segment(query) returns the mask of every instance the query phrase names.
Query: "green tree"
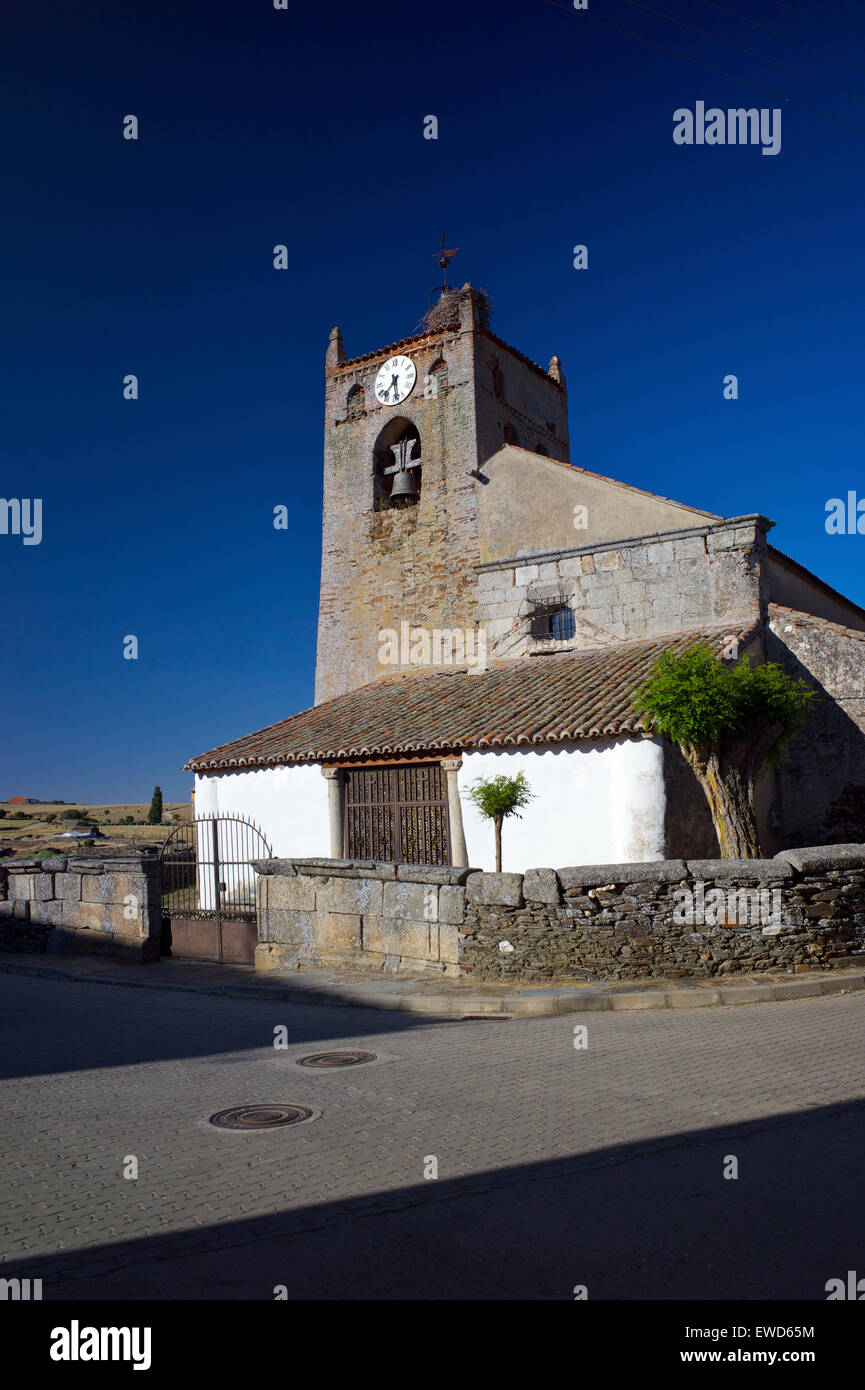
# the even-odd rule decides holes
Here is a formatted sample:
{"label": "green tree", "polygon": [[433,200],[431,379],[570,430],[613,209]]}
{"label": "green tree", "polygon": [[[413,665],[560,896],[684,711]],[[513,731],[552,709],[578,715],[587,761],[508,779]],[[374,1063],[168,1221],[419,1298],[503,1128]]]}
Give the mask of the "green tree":
{"label": "green tree", "polygon": [[147,817],[147,823],[153,825],[161,824],[163,813],[163,804],[161,788],[157,785],[154,790],[150,808]]}
{"label": "green tree", "polygon": [[70,809],[59,813],[59,820],[76,820],[81,819],[84,813],[82,811],[75,809]]}
{"label": "green tree", "polygon": [[502,865],[501,834],[504,819],[513,815],[519,816],[519,810],[535,798],[522,772],[513,777],[502,775],[492,778],[476,778],[466,793],[483,818],[493,820],[495,836],[496,871],[501,872]]}
{"label": "green tree", "polygon": [[635,694],[633,706],[651,728],[678,744],[706,794],[723,858],[757,858],[761,853],[754,801],[756,782],[765,765],[778,766],[785,758],[789,744],[801,730],[816,692],[802,679],[790,676],[778,664],[769,662],[753,665],[748,655],[733,666],[718,659],[710,646],[699,644],[679,655],[664,653]]}

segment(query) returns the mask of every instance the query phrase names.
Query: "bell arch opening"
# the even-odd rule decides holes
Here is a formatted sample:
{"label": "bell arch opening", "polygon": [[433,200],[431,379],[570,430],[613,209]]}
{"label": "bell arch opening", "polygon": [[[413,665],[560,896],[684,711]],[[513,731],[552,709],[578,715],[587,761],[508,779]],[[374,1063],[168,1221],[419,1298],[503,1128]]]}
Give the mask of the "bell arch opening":
{"label": "bell arch opening", "polygon": [[374,510],[378,511],[415,504],[419,498],[422,486],[421,441],[418,427],[405,417],[397,417],[390,420],[377,437],[373,447]]}

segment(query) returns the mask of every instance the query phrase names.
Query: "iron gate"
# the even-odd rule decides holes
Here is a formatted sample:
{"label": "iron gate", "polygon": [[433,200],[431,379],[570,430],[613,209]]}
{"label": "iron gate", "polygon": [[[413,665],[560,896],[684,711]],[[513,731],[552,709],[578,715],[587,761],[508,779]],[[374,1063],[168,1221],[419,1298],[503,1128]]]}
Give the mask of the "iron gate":
{"label": "iron gate", "polygon": [[270,857],[273,851],[260,829],[252,822],[240,816],[205,816],[178,827],[164,844],[160,853],[162,883],[163,950],[174,956],[253,965],[257,941],[256,874],[250,861]]}
{"label": "iron gate", "polygon": [[344,854],[349,858],[448,866],[451,862],[446,775],[439,763],[348,769],[346,773]]}

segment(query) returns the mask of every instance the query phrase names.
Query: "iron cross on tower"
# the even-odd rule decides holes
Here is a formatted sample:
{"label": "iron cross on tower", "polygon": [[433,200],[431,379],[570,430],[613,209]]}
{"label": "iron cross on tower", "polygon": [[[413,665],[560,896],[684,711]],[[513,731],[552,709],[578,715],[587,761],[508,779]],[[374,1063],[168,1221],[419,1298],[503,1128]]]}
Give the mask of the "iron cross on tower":
{"label": "iron cross on tower", "polygon": [[459,248],[446,248],[446,232],[442,231],[442,244],[440,250],[434,253],[442,270],[443,277],[441,286],[437,286],[431,293],[431,307],[433,302],[433,297],[437,292],[440,296],[449,292],[451,287],[447,284],[447,270],[452,261],[458,254]]}

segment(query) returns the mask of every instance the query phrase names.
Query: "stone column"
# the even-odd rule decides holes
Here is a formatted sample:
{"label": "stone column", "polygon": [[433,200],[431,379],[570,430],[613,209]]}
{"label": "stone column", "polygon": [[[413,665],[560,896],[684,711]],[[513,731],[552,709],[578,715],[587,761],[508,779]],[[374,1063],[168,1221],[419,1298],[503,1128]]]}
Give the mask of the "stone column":
{"label": "stone column", "polygon": [[341,769],[333,767],[322,767],[322,773],[328,782],[330,845],[331,858],[342,859],[344,855],[343,827],[344,823],[343,807],[344,797],[344,781]]}
{"label": "stone column", "polygon": [[464,831],[461,802],[458,785],[458,772],[463,763],[461,757],[442,759],[442,766],[447,776],[447,786],[451,847],[453,864],[456,867],[468,867],[469,863]]}

